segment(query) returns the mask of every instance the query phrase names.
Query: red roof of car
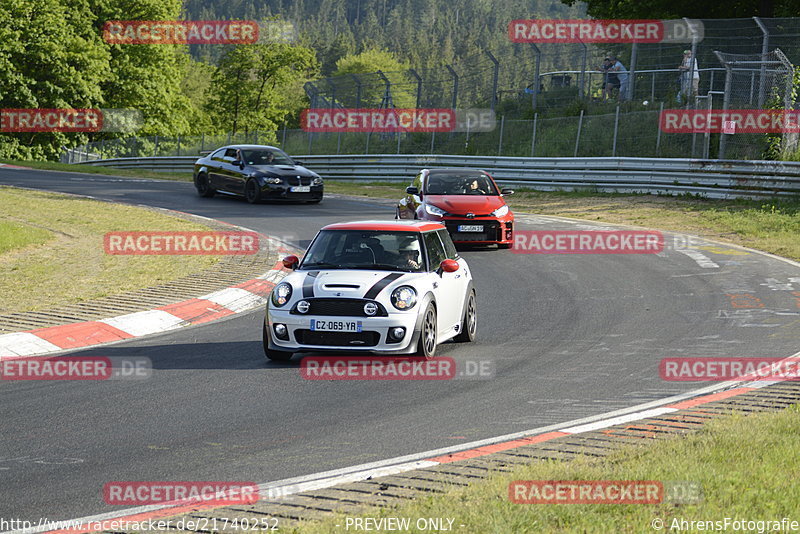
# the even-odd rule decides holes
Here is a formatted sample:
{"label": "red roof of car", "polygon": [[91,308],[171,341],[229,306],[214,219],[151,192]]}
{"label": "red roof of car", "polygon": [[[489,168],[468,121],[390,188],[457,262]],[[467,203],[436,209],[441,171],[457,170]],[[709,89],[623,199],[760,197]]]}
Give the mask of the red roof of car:
{"label": "red roof of car", "polygon": [[322,230],[359,230],[382,231],[396,231],[423,232],[433,230],[439,230],[445,227],[442,224],[430,221],[407,221],[401,220],[387,221],[374,220],[370,221],[356,221],[352,222],[336,223],[325,226]]}

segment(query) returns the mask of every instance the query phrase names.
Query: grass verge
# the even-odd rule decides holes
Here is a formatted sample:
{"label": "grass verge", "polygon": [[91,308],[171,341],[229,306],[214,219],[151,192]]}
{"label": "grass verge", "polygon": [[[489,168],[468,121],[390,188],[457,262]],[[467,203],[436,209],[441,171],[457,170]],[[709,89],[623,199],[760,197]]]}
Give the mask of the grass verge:
{"label": "grass verge", "polygon": [[155,230],[174,231],[209,230],[206,226],[145,209],[58,194],[0,187],[0,295],[0,313],[32,311],[105,296],[159,284],[200,271],[220,260],[215,256],[127,256],[105,255],[103,245],[103,234],[112,231],[136,231]]}
{"label": "grass verge", "polygon": [[0,163],[11,165],[21,166],[36,169],[69,172],[77,172],[87,174],[93,174],[133,178],[140,178],[159,179],[181,181],[192,181],[192,172],[179,173],[171,172],[160,172],[136,169],[120,169],[108,167],[85,165],[79,165],[47,161],[25,161],[0,159]]}
{"label": "grass verge", "polygon": [[[646,195],[606,194],[587,192],[542,192],[521,189],[506,199],[514,212],[571,217],[601,222],[642,226],[676,232],[687,233],[753,248],[800,261],[800,198],[775,200],[709,200],[692,197],[681,197]],[[326,192],[399,200],[407,184],[382,182],[362,183],[339,181],[326,181]]]}
{"label": "grass verge", "polygon": [[[545,532],[552,533],[637,532],[677,531],[675,521],[723,521],[727,518],[757,521],[789,519],[799,520],[797,513],[800,508],[800,480],[796,475],[800,467],[800,457],[797,453],[797,437],[800,433],[800,405],[781,412],[746,416],[734,415],[714,420],[699,432],[642,446],[629,446],[601,459],[578,458],[570,462],[548,461],[537,462],[445,494],[419,499],[396,508],[377,510],[373,513],[350,517],[383,517],[410,518],[411,532],[424,532],[414,527],[418,518],[453,518],[453,532],[531,533]],[[508,485],[517,480],[636,480],[683,481],[700,484],[703,498],[696,504],[663,503],[659,504],[513,504],[508,497]],[[296,534],[314,534],[326,532],[347,532],[344,515],[316,523],[303,524],[290,531]],[[679,531],[695,532],[711,528],[690,528],[685,524]],[[750,527],[738,531],[768,531]]]}

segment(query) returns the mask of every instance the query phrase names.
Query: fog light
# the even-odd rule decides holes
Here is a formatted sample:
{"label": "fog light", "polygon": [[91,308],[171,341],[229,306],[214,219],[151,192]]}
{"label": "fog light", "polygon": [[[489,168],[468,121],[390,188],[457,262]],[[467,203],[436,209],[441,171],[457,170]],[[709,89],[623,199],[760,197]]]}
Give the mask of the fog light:
{"label": "fog light", "polygon": [[364,305],[363,309],[365,314],[369,316],[373,316],[377,313],[378,309],[378,307],[376,303],[372,302],[368,302]]}
{"label": "fog light", "polygon": [[288,331],[286,325],[278,323],[273,325],[274,331],[277,338],[283,340],[289,340]]}
{"label": "fog light", "polygon": [[299,313],[304,314],[308,312],[310,308],[310,304],[308,301],[302,300],[297,303],[296,308]]}
{"label": "fog light", "polygon": [[400,327],[396,327],[391,329],[390,330],[390,337],[395,340],[400,340],[404,337],[405,333],[405,328]]}

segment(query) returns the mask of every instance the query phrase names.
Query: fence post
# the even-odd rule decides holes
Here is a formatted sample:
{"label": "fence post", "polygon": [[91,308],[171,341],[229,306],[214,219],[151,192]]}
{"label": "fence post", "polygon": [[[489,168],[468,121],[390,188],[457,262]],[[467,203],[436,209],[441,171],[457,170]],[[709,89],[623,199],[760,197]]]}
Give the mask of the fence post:
{"label": "fence post", "polygon": [[368,154],[369,152],[369,144],[370,140],[371,132],[367,132],[365,148],[365,154]]}
{"label": "fence post", "polygon": [[581,41],[579,42],[583,48],[582,59],[582,65],[580,74],[579,91],[579,99],[582,99],[584,96],[584,87],[586,71],[587,56],[588,50],[586,44]]}
{"label": "fence post", "polygon": [[627,93],[624,97],[628,100],[632,100],[634,95],[635,75],[636,65],[638,53],[638,43],[633,42],[631,50],[631,56],[629,68],[628,79]]}
{"label": "fence post", "polygon": [[286,122],[284,122],[283,125],[282,146],[280,147],[286,150],[286,130],[287,132],[286,126]]}
{"label": "fence post", "polygon": [[159,136],[157,135],[156,134],[155,139],[154,148],[153,157],[156,157],[158,149],[159,141]]}
{"label": "fence post", "polygon": [[205,133],[201,134],[201,148],[200,152],[202,153],[204,150],[204,143]]}
{"label": "fence post", "polygon": [[766,57],[769,51],[769,32],[759,17],[752,17],[758,26],[762,33],[762,62],[760,69],[760,78],[758,102],[758,109],[763,109],[766,91],[766,65],[763,61]]}
{"label": "fence post", "polygon": [[308,134],[308,154],[310,155],[312,152],[312,136],[313,136],[312,132],[309,131]]}
{"label": "fence post", "polygon": [[416,108],[421,108],[422,90],[422,79],[417,72],[413,69],[409,69],[409,73],[416,79],[417,86],[416,95]]}
{"label": "fence post", "polygon": [[491,104],[491,108],[493,112],[496,106],[497,100],[497,96],[499,73],[499,62],[493,55],[489,50],[485,50],[486,54],[493,63],[494,64],[493,73],[493,82]]}
{"label": "fence post", "polygon": [[[718,51],[714,51],[715,54],[724,66],[726,71],[723,100],[723,111],[727,111],[729,106],[732,77],[732,72],[730,64],[726,61],[724,59]],[[728,134],[720,133],[719,148],[717,159],[725,159],[725,156]]]}
{"label": "fence post", "polygon": [[431,135],[431,139],[430,152],[432,155],[434,152],[435,135],[435,131],[432,131]]}
{"label": "fence post", "polygon": [[656,148],[656,157],[660,157],[661,130],[660,125],[660,119],[663,113],[664,103],[661,101],[659,109],[659,114],[658,118],[656,122],[657,129]]}
{"label": "fence post", "polygon": [[180,156],[181,154],[181,135],[177,136],[177,156]]}
{"label": "fence post", "polygon": [[501,116],[501,122],[499,136],[498,152],[498,156],[501,155],[502,151],[503,137],[504,129],[505,115]]}
{"label": "fence post", "polygon": [[454,111],[457,107],[457,100],[458,90],[459,78],[457,74],[451,65],[445,65],[446,69],[450,72],[453,80],[453,90],[452,103],[451,107]]}
{"label": "fence post", "polygon": [[617,141],[620,106],[618,104],[616,107],[615,116],[614,131],[613,136],[612,153],[612,157],[616,156]]}
{"label": "fence post", "polygon": [[340,154],[341,142],[341,136],[342,132],[340,131],[339,131],[337,137],[337,153],[335,154],[339,155]]}
{"label": "fence post", "polygon": [[396,152],[399,156],[400,152],[400,149],[402,133],[400,132],[398,132],[396,133],[397,137],[397,150]]}
{"label": "fence post", "polygon": [[537,107],[539,89],[540,87],[540,71],[541,53],[538,47],[534,43],[530,43],[536,55],[535,63],[534,80],[534,90],[532,98],[532,109],[535,111]]}
{"label": "fence post", "polygon": [[531,146],[531,152],[529,156],[534,157],[536,138],[537,131],[537,127],[538,113],[534,113],[533,128]]}
{"label": "fence post", "polygon": [[584,110],[581,108],[579,119],[577,131],[576,138],[574,153],[574,157],[577,157],[578,153],[580,140],[583,121],[584,114]]}

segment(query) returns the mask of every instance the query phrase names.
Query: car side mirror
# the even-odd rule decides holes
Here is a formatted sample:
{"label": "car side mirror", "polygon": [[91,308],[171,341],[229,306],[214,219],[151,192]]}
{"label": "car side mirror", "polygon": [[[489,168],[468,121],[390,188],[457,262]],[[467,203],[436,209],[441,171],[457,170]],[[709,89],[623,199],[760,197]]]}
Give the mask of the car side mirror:
{"label": "car side mirror", "polygon": [[283,258],[282,263],[285,268],[294,270],[299,264],[299,260],[297,256],[293,255],[290,255]]}
{"label": "car side mirror", "polygon": [[502,188],[501,191],[501,195],[510,195],[514,194],[514,190],[513,190],[509,188]]}
{"label": "car side mirror", "polygon": [[239,160],[238,160],[234,162],[234,165],[237,165],[242,171],[245,167],[245,163],[243,161]]}
{"label": "car side mirror", "polygon": [[304,163],[300,161],[296,160],[294,160],[294,165],[297,166],[304,166]]}
{"label": "car side mirror", "polygon": [[441,262],[440,267],[442,271],[447,272],[454,272],[458,270],[460,266],[456,260],[450,259],[446,259]]}
{"label": "car side mirror", "polygon": [[410,195],[419,195],[419,191],[418,188],[413,186],[410,186],[406,188],[406,193]]}

